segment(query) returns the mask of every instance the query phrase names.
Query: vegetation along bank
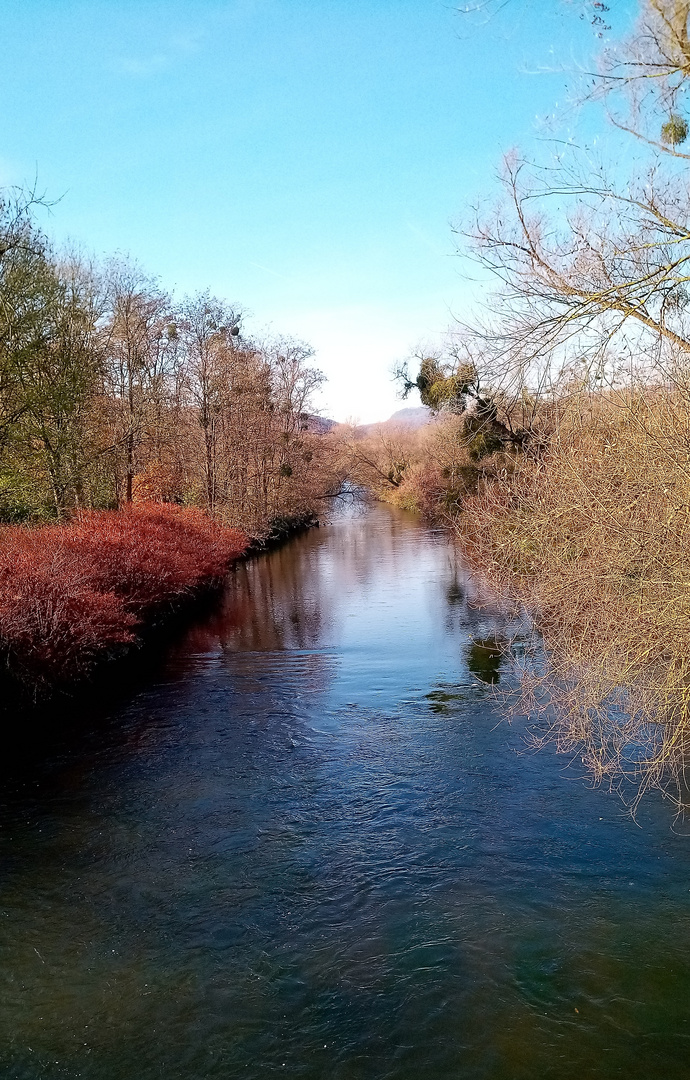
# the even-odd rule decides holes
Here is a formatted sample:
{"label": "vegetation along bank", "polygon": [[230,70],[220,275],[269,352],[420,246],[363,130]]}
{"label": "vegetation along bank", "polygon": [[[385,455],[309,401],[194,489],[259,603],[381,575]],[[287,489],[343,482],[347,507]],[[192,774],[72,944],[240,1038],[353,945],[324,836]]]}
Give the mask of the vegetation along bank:
{"label": "vegetation along bank", "polygon": [[311,365],[310,347],[291,339],[254,340],[242,332],[242,310],[205,292],[176,301],[129,259],[116,258],[99,263],[54,248],[37,223],[43,204],[30,192],[10,190],[0,194],[0,655],[5,672],[37,698],[89,674],[100,660],[126,649],[142,629],[221,577],[242,551],[315,518],[342,481],[342,465],[325,424],[312,415],[313,397],[324,377]]}
{"label": "vegetation along bank", "polygon": [[479,263],[479,273],[500,282],[481,319],[452,331],[443,350],[422,350],[397,373],[405,390],[416,387],[435,418],[420,429],[380,427],[352,444],[361,472],[383,497],[441,520],[456,534],[469,559],[503,597],[531,613],[546,649],[521,651],[522,697],[516,708],[536,716],[538,737],[555,736],[562,747],[582,758],[594,778],[619,786],[633,804],[648,787],[662,787],[682,808],[687,805],[686,763],[690,746],[690,210],[688,123],[682,103],[690,72],[689,3],[642,0],[638,24],[628,39],[609,44],[582,85],[579,106],[605,109],[609,129],[596,156],[584,140],[558,141],[534,160],[513,151],[505,158],[497,204],[459,223],[464,254]]}

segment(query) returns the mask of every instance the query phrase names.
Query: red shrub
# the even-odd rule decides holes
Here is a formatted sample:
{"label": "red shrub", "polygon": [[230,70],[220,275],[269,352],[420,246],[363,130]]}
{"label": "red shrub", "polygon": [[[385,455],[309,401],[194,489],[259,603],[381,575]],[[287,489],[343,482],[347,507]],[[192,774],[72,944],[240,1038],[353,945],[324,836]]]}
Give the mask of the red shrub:
{"label": "red shrub", "polygon": [[38,528],[8,527],[0,529],[0,646],[12,671],[35,686],[65,683],[88,672],[95,662],[114,647],[134,640],[134,626],[169,608],[204,585],[222,577],[230,562],[246,549],[248,540],[241,532],[218,525],[200,511],[150,504],[120,512],[86,512],[68,525]]}

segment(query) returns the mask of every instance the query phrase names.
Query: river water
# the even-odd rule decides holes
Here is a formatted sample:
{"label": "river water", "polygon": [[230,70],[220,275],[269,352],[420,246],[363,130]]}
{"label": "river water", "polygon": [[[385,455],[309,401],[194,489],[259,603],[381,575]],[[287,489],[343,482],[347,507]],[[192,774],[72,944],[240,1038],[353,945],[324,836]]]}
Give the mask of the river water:
{"label": "river water", "polygon": [[578,761],[526,747],[522,725],[503,723],[494,680],[507,678],[490,643],[505,632],[502,615],[476,606],[471,579],[444,538],[409,515],[380,507],[342,518],[236,570],[219,607],[193,626],[137,690],[100,708],[85,705],[66,736],[25,764],[7,768],[0,803],[0,1076],[5,1080],[47,1077],[92,1080],[204,1080],[277,1076],[330,1080],[528,1080],[619,1077],[690,1077],[690,843],[663,803],[651,798],[635,823],[612,793],[589,786]]}

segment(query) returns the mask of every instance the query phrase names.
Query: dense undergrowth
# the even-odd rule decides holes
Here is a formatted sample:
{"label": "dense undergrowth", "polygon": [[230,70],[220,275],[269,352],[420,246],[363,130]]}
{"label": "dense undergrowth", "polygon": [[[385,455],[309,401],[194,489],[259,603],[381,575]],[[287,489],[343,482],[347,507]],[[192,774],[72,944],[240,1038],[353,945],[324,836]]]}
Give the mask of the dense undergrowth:
{"label": "dense undergrowth", "polygon": [[115,511],[85,511],[66,524],[39,527],[9,526],[0,529],[0,651],[8,677],[36,699],[56,689],[67,688],[90,674],[102,660],[119,653],[136,641],[142,627],[169,614],[184,601],[222,579],[232,561],[247,549],[249,539],[240,531],[217,523],[200,510],[152,504]]}
{"label": "dense undergrowth", "polygon": [[548,659],[546,666],[526,666],[522,672],[523,698],[520,708],[534,713],[547,704],[552,730],[563,750],[577,750],[597,780],[632,782],[635,802],[650,785],[672,791],[682,805],[687,799],[685,775],[690,739],[690,412],[686,394],[657,389],[656,393],[601,394],[591,400],[570,402],[542,455],[518,459],[509,479],[485,485],[467,501],[454,526],[468,557],[501,593],[528,609],[542,635]]}
{"label": "dense undergrowth", "polygon": [[690,749],[690,396],[678,379],[674,387],[652,385],[565,394],[544,406],[530,446],[472,461],[459,417],[446,416],[415,434],[398,432],[395,456],[406,463],[397,485],[379,485],[384,498],[447,526],[457,538],[469,563],[502,601],[529,614],[541,638],[538,660],[520,653],[521,693],[514,709],[542,720],[562,750],[579,755],[595,779],[620,787],[635,804],[649,787],[663,788],[682,807],[687,804],[686,765]]}

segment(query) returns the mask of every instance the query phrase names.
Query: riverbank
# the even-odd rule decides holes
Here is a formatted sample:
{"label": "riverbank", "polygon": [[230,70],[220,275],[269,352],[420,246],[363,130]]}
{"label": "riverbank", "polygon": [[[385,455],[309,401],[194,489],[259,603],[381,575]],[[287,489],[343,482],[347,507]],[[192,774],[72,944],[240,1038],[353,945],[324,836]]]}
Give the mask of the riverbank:
{"label": "riverbank", "polygon": [[56,698],[72,702],[78,693],[113,681],[108,672],[115,662],[126,662],[130,674],[134,669],[134,654],[154,652],[221,590],[229,571],[240,561],[262,555],[320,523],[313,513],[276,519],[265,534],[257,537],[214,521],[203,511],[169,504],[147,503],[119,511],[86,511],[67,524],[36,527],[8,526],[0,529],[0,673],[4,709],[54,705]]}
{"label": "riverbank", "polygon": [[10,697],[34,703],[70,689],[89,678],[104,662],[125,654],[140,642],[143,634],[167,620],[183,606],[220,584],[232,563],[250,549],[250,538],[242,532],[216,523],[200,510],[157,504],[146,504],[120,511],[85,511],[68,523],[32,528],[18,526],[4,527],[0,534],[0,654]]}
{"label": "riverbank", "polygon": [[[688,451],[690,412],[686,390],[653,385],[568,393],[540,405],[522,448],[478,454],[464,415],[442,414],[435,424],[394,444],[371,444],[366,455],[380,480],[375,494],[446,528],[456,539],[466,561],[500,600],[527,613],[540,633],[545,647],[538,664],[520,663],[523,693],[517,711],[543,717],[559,747],[583,759],[595,779],[623,787],[633,802],[650,787],[662,787],[684,808],[689,800],[683,777],[690,744],[690,592],[690,473]],[[519,416],[513,416],[513,428],[527,431]]]}

